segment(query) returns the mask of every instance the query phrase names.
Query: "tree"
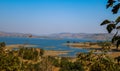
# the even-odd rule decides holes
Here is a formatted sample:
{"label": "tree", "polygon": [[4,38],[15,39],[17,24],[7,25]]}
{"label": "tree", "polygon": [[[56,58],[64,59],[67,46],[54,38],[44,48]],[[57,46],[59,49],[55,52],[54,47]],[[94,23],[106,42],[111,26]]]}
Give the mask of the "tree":
{"label": "tree", "polygon": [[[120,15],[118,18],[117,17],[115,21],[111,21],[107,19],[102,22],[101,25],[102,26],[103,25],[107,25],[106,28],[106,30],[109,32],[107,33],[111,33],[114,29],[115,33],[111,41],[112,41],[112,43],[116,44],[116,48],[118,49],[120,42],[120,35],[118,33],[120,29],[120,25],[118,25],[120,22]],[[120,6],[120,0],[108,0],[106,7],[106,8],[110,8],[110,7],[113,9],[111,10],[113,14],[117,14],[119,10]]]}
{"label": "tree", "polygon": [[0,42],[0,47],[5,47],[6,46],[5,42]]}

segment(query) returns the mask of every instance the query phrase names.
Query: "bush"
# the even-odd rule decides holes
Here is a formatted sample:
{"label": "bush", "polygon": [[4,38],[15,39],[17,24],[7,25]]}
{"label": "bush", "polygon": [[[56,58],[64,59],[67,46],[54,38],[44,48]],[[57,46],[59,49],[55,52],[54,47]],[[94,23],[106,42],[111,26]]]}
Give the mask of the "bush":
{"label": "bush", "polygon": [[62,59],[61,60],[61,64],[60,68],[61,66],[60,71],[84,71],[84,70],[80,62],[71,62],[67,59],[69,58],[64,58]]}
{"label": "bush", "polygon": [[0,42],[0,47],[5,47],[6,46],[5,42]]}

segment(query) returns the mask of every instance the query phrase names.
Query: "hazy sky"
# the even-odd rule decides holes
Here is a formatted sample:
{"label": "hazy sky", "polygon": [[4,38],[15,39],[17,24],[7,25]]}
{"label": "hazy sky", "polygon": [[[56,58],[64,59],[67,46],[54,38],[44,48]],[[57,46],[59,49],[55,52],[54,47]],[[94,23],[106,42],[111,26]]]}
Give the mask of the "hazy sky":
{"label": "hazy sky", "polygon": [[11,32],[29,33],[41,35],[42,34],[61,33],[61,32],[80,33],[102,33],[106,32],[105,27],[101,27],[100,24],[104,19],[109,19],[113,20],[118,16],[120,15],[120,13],[117,14],[117,15],[113,15],[110,10],[111,9],[106,9],[105,5],[107,0],[0,0],[0,31]]}

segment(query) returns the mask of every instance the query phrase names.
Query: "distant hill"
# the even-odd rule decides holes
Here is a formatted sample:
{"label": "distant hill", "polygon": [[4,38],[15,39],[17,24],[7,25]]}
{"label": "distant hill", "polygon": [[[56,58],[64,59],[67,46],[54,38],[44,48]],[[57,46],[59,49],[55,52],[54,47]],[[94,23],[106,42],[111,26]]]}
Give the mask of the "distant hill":
{"label": "distant hill", "polygon": [[0,36],[11,37],[26,37],[39,38],[72,38],[85,39],[99,40],[110,40],[112,38],[113,34],[104,33],[94,34],[80,33],[61,33],[48,35],[42,36],[38,36],[31,34],[17,33],[12,33],[4,32],[0,32]]}
{"label": "distant hill", "polygon": [[113,34],[103,33],[94,34],[80,33],[58,33],[60,34],[55,34],[49,35],[53,38],[73,38],[86,39],[99,40],[110,40],[113,36]]}
{"label": "distant hill", "polygon": [[3,37],[30,37],[35,38],[39,38],[41,36],[38,36],[30,34],[18,33],[14,33],[4,32],[0,32],[0,36]]}

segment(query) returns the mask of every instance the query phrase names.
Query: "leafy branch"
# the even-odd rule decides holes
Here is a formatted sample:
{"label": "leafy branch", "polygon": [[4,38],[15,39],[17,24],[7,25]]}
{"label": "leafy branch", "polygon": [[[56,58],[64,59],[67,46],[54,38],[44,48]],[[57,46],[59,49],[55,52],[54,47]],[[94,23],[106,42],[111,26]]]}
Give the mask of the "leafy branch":
{"label": "leafy branch", "polygon": [[[106,27],[106,31],[107,29],[108,33],[111,33],[114,29],[116,33],[114,35],[111,41],[112,41],[112,43],[116,44],[116,46],[117,50],[120,44],[120,35],[118,33],[120,29],[120,25],[118,25],[120,22],[120,16],[118,17],[117,17],[115,21],[111,21],[107,19],[103,21],[100,25],[103,26],[103,25],[107,25]],[[107,3],[106,8],[112,8],[112,10],[111,10],[113,14],[117,14],[119,10],[120,6],[120,0],[108,0]]]}

